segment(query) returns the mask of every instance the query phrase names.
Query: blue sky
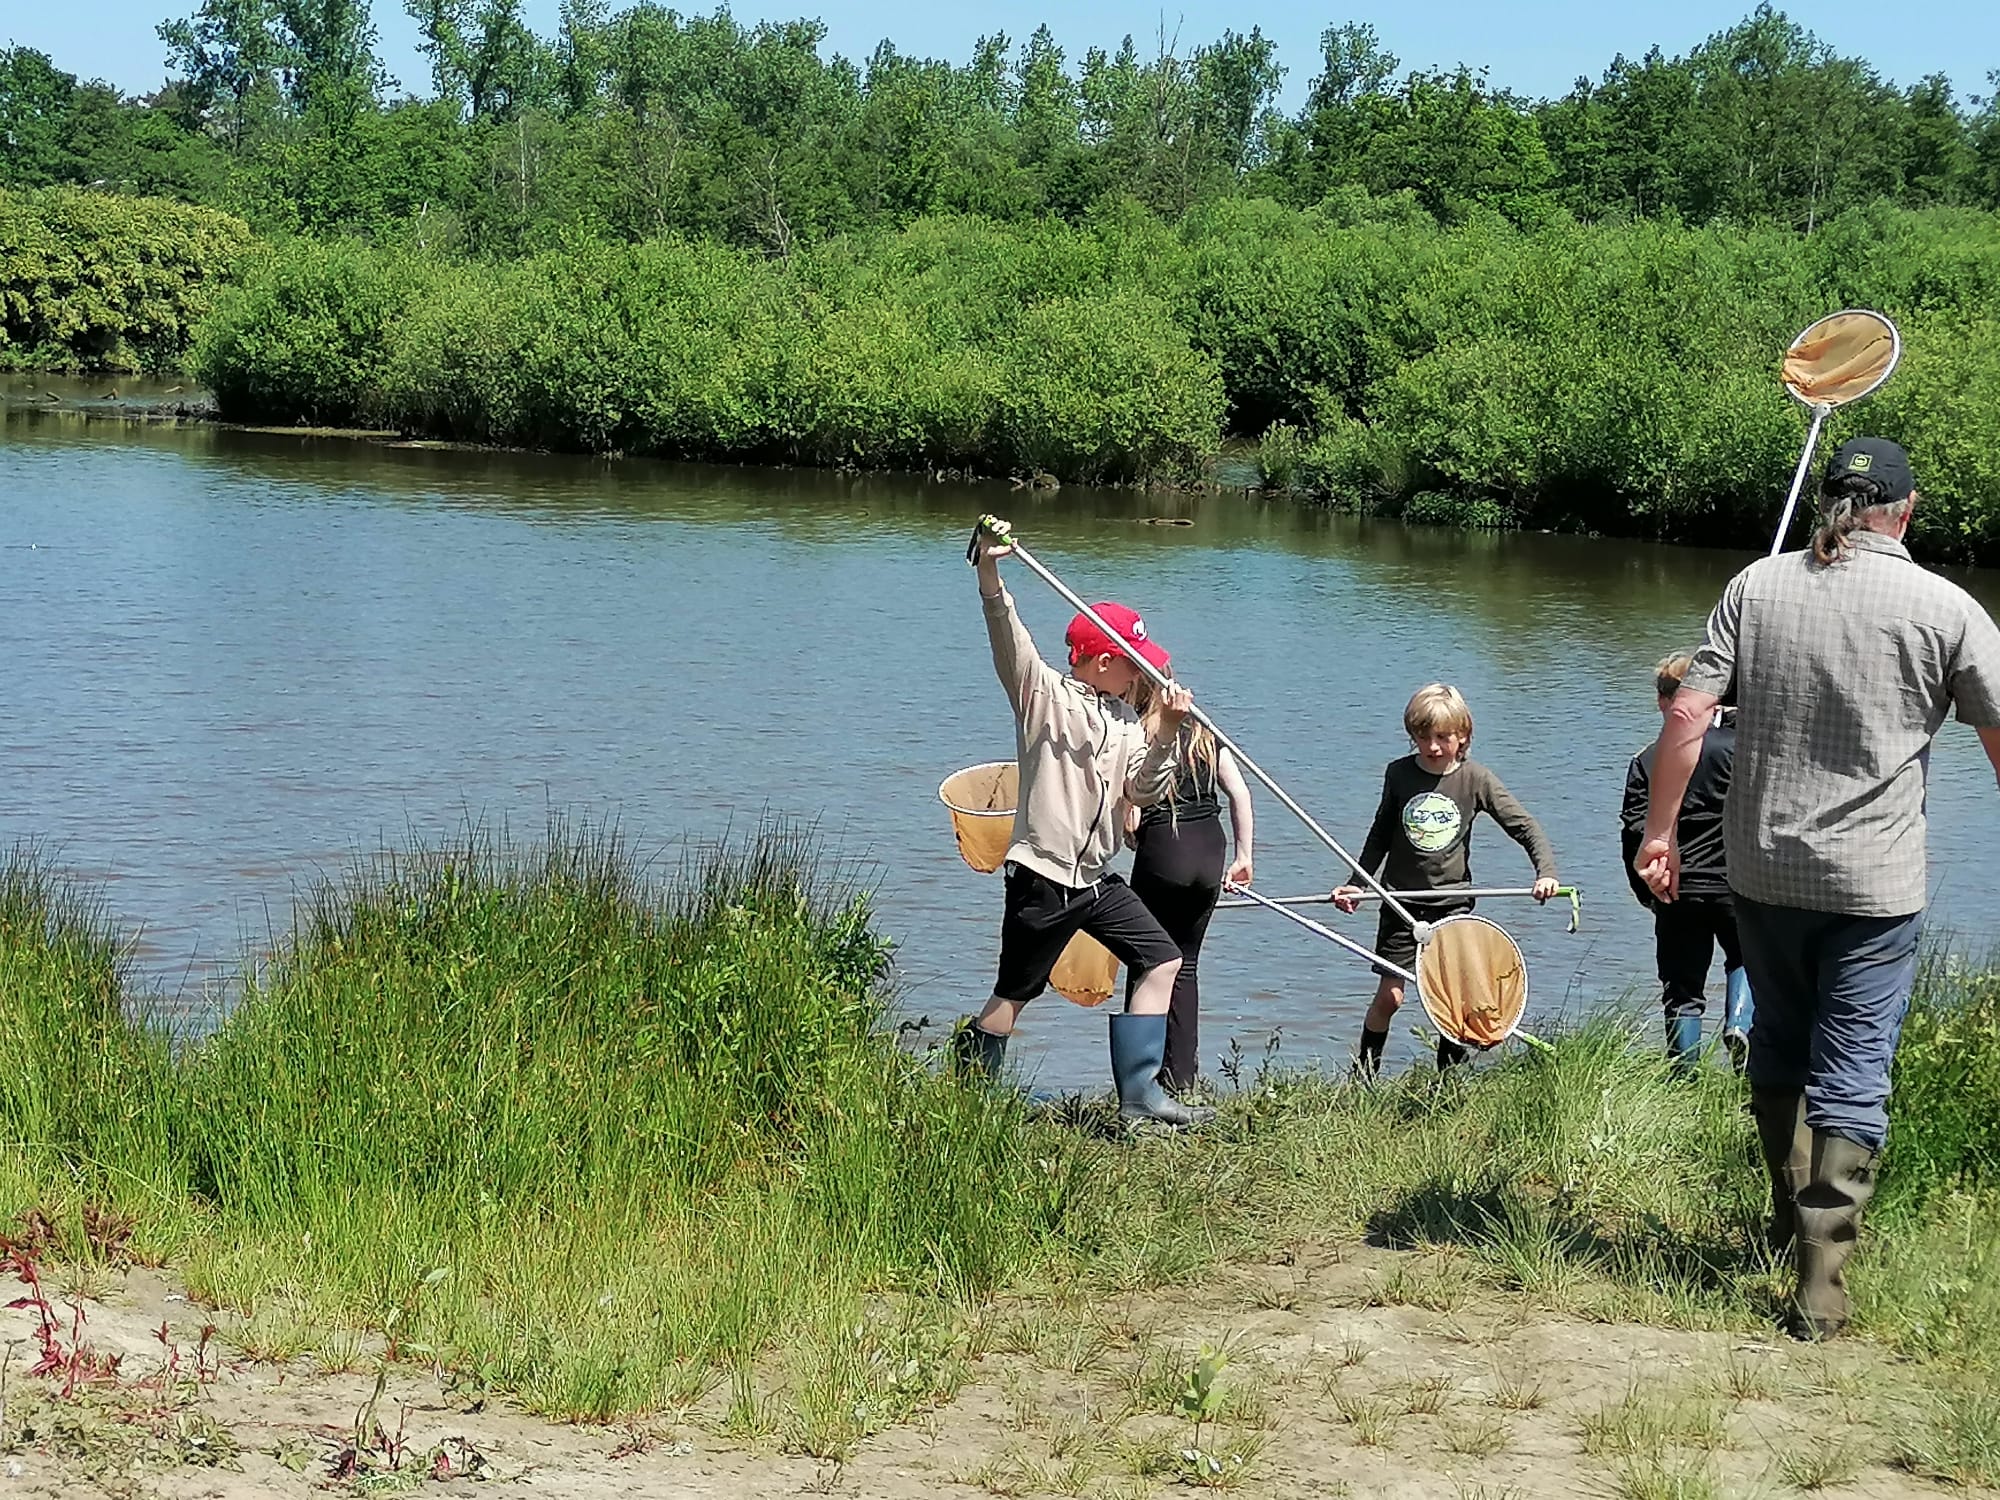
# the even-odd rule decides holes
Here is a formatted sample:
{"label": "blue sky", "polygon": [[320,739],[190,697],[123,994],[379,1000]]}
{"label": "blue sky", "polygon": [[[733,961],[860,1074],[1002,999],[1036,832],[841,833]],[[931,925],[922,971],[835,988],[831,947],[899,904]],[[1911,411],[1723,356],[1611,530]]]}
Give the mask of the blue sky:
{"label": "blue sky", "polygon": [[[1295,105],[1317,68],[1317,36],[1328,23],[1352,19],[1371,22],[1406,67],[1465,63],[1489,67],[1494,81],[1534,95],[1565,92],[1578,74],[1596,76],[1618,51],[1638,56],[1654,43],[1675,54],[1744,16],[1755,0],[1695,0],[1639,7],[1574,0],[1416,0],[1343,7],[1278,3],[1262,6],[1195,0],[1165,7],[1136,0],[994,0],[982,5],[919,3],[914,0],[853,0],[837,6],[741,0],[732,8],[745,21],[819,14],[830,26],[829,47],[858,59],[885,35],[906,51],[963,60],[976,36],[999,28],[1017,42],[1047,18],[1073,58],[1093,43],[1113,47],[1129,32],[1147,47],[1164,23],[1188,45],[1255,24],[1276,41],[1288,72],[1284,102]],[[2000,66],[2000,4],[1990,0],[1911,0],[1894,6],[1851,0],[1811,0],[1780,7],[1844,53],[1865,55],[1889,78],[1904,85],[1937,70],[1951,77],[1960,94],[1990,92],[1984,75]],[[69,71],[105,79],[128,91],[151,88],[163,77],[163,50],[152,33],[158,20],[193,12],[200,0],[0,0],[0,41],[43,49]],[[401,0],[373,0],[385,61],[406,89],[421,90],[429,78]],[[546,34],[554,29],[559,0],[525,0],[530,24]],[[709,0],[682,0],[682,10],[707,10]]]}

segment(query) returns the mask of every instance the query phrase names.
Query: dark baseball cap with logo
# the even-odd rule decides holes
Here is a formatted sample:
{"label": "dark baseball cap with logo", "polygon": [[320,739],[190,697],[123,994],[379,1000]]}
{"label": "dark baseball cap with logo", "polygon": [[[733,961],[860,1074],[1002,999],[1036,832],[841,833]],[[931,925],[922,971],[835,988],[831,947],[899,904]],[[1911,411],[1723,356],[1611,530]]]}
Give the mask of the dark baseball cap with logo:
{"label": "dark baseball cap with logo", "polygon": [[1825,483],[1830,486],[1839,479],[1849,476],[1866,477],[1880,485],[1889,504],[1906,499],[1916,489],[1907,453],[1901,446],[1889,440],[1871,437],[1859,437],[1846,442],[1834,453],[1825,471]]}

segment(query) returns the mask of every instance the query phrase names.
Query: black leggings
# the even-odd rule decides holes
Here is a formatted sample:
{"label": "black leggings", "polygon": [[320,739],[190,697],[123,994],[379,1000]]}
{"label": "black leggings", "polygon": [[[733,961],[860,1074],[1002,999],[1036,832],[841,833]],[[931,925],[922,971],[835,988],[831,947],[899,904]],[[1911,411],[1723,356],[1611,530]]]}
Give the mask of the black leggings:
{"label": "black leggings", "polygon": [[1728,896],[1687,896],[1655,907],[1657,971],[1662,984],[1663,1009],[1668,1017],[1701,1016],[1705,1007],[1705,982],[1717,947],[1721,947],[1726,975],[1743,965],[1733,900]]}
{"label": "black leggings", "polygon": [[[1181,951],[1182,962],[1175,981],[1168,1017],[1164,1078],[1175,1087],[1188,1087],[1199,1073],[1198,968],[1200,950],[1220,892],[1228,846],[1219,817],[1208,817],[1141,826],[1137,839],[1137,851],[1130,884]],[[1128,971],[1126,996],[1128,1006],[1137,978]]]}

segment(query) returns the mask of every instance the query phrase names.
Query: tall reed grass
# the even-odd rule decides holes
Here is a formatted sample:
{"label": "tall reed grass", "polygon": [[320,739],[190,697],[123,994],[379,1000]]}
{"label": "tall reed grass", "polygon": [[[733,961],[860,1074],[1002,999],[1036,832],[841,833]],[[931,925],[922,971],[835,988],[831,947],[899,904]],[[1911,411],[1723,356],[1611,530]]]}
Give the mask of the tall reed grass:
{"label": "tall reed grass", "polygon": [[[1412,1077],[1374,1089],[1268,1068],[1235,1092],[1216,1130],[1139,1147],[954,1080],[896,1043],[868,902],[819,868],[811,842],[780,829],[700,855],[661,881],[602,830],[558,827],[532,845],[485,834],[371,860],[304,896],[292,931],[246,974],[242,997],[208,1038],[175,1044],[144,1014],[103,911],[29,851],[0,876],[0,1212],[76,1227],[104,1207],[136,1220],[131,1251],[172,1262],[197,1295],[246,1316],[262,1345],[300,1351],[328,1329],[367,1330],[553,1413],[589,1419],[683,1407],[725,1389],[732,1421],[826,1453],[949,1393],[963,1376],[969,1312],[992,1293],[1074,1283],[1104,1289],[1186,1281],[1222,1259],[1310,1235],[1454,1249],[1451,1275],[1412,1270],[1384,1295],[1441,1306],[1499,1288],[1571,1315],[1715,1326],[1768,1327],[1782,1282],[1758,1234],[1764,1191],[1739,1083],[1721,1067],[1682,1080],[1616,1015],[1599,1016],[1559,1039],[1552,1054],[1506,1055],[1465,1078]],[[2000,1111],[2000,984],[1938,962],[1926,970],[1900,1064],[1890,1168],[1857,1272],[1858,1328],[1923,1358],[1989,1367],[2000,1344],[1993,1120]],[[104,1253],[79,1231],[67,1253]]]}

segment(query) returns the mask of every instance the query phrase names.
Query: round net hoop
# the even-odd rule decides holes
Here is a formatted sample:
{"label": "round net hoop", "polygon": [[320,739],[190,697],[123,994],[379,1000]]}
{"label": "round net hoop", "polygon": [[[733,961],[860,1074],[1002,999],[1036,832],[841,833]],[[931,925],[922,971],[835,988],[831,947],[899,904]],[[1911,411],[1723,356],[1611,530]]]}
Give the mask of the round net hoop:
{"label": "round net hoop", "polygon": [[980,764],[954,773],[941,783],[937,794],[950,813],[959,850],[966,863],[978,873],[993,873],[1004,861],[1006,849],[1012,841],[1019,784],[1017,763],[1009,761]]}
{"label": "round net hoop", "polygon": [[1483,1051],[1501,1043],[1517,1031],[1528,1003],[1527,963],[1513,939],[1495,923],[1476,914],[1464,913],[1439,919],[1420,950],[1415,967],[1419,1000],[1432,1023],[1449,1039]]}
{"label": "round net hoop", "polygon": [[1888,318],[1874,311],[1849,309],[1819,319],[1798,335],[1784,357],[1780,378],[1788,391],[1807,407],[1838,407],[1865,397],[1881,385],[1895,369],[1901,354],[1900,334]]}
{"label": "round net hoop", "polygon": [[1087,932],[1078,931],[1071,939],[1059,957],[1050,977],[1049,985],[1066,999],[1079,1006],[1094,1007],[1109,1000],[1118,987],[1118,959]]}

